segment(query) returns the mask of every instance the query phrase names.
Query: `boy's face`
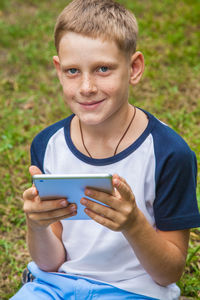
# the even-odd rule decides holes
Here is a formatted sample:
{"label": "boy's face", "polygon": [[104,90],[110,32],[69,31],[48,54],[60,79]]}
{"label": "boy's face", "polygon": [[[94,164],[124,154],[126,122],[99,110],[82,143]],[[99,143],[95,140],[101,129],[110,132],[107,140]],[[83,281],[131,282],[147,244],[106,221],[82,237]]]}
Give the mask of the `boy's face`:
{"label": "boy's face", "polygon": [[100,38],[94,39],[80,35],[75,33],[69,32],[62,37],[59,47],[59,57],[55,56],[54,61],[63,90],[65,101],[70,108],[79,118],[84,124],[91,125],[96,125],[104,122],[114,114],[118,112],[126,106],[128,106],[128,96],[130,77],[132,66],[131,62],[122,51],[120,51],[114,41],[104,41]]}

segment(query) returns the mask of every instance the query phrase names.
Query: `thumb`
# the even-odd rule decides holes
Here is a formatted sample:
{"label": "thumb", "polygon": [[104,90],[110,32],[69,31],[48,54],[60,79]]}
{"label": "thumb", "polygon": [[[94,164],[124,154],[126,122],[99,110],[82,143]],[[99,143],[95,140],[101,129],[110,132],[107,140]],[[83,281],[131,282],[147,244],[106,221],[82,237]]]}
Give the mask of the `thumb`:
{"label": "thumb", "polygon": [[29,171],[31,176],[38,174],[42,174],[41,170],[36,166],[33,165],[29,167]]}

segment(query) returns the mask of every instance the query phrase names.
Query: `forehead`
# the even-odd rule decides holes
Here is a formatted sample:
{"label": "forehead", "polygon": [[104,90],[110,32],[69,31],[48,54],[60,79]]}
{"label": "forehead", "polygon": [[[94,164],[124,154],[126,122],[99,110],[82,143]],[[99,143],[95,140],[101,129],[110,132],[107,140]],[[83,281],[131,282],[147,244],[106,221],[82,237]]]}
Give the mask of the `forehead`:
{"label": "forehead", "polygon": [[102,59],[106,61],[114,61],[125,60],[126,56],[119,48],[115,41],[107,40],[102,39],[104,38],[94,38],[71,32],[68,32],[61,38],[59,48],[59,58],[62,60],[71,60],[75,59],[79,61],[89,60],[92,61],[96,59]]}

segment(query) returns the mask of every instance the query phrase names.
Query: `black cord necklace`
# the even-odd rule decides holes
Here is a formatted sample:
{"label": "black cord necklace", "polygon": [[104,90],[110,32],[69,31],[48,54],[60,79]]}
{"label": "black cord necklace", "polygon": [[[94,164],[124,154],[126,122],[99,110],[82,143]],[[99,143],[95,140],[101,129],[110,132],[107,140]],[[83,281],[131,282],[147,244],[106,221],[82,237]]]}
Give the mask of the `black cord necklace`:
{"label": "black cord necklace", "polygon": [[[113,155],[115,156],[117,152],[117,150],[121,142],[127,133],[134,119],[136,114],[136,109],[134,105],[134,112],[130,122],[129,122],[128,126],[120,139],[116,147]],[[89,157],[93,158],[89,151],[88,150],[85,144],[83,136],[82,128],[80,118],[79,120],[79,125],[81,136],[82,143],[85,150],[89,156]]]}

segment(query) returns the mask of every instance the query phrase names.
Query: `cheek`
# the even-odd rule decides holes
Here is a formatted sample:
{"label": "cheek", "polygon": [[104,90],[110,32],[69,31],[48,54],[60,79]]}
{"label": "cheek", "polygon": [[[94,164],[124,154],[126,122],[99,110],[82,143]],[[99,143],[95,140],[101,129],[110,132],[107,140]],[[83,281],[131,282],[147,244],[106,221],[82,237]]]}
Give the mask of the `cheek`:
{"label": "cheek", "polygon": [[127,73],[128,72],[122,71],[121,71],[112,78],[113,86],[117,91],[118,88],[118,90],[126,88],[129,83],[129,77]]}
{"label": "cheek", "polygon": [[106,92],[109,96],[116,95],[118,88],[117,90],[116,86],[107,86],[106,88],[105,86],[105,90]]}
{"label": "cheek", "polygon": [[116,76],[114,80],[112,80],[108,81],[104,86],[104,89],[108,95],[112,96],[116,96],[118,98],[122,96],[120,95],[125,95],[129,89],[129,83],[126,79],[122,78],[117,78]]}
{"label": "cheek", "polygon": [[114,77],[112,78],[106,78],[106,80],[104,80],[100,83],[101,87],[101,88],[104,92],[105,93],[110,96],[114,95],[118,93],[120,89],[120,84],[118,78]]}
{"label": "cheek", "polygon": [[66,83],[63,85],[63,93],[65,97],[69,99],[74,97],[76,90],[76,88],[72,85],[74,84]]}

